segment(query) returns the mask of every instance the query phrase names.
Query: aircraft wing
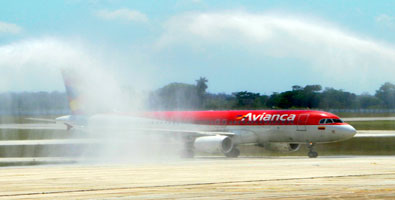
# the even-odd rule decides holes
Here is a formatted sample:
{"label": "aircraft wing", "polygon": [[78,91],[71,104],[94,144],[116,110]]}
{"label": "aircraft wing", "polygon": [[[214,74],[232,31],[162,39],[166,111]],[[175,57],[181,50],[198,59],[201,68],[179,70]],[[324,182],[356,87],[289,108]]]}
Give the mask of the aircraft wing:
{"label": "aircraft wing", "polygon": [[[55,119],[39,118],[24,118],[27,120],[35,121],[46,122],[57,123],[60,121],[55,120]],[[67,130],[69,130],[74,127],[76,126],[69,124],[71,123],[64,122],[60,122],[63,124],[66,126]]]}
{"label": "aircraft wing", "polygon": [[[52,139],[30,140],[0,140],[0,146],[26,146],[47,145],[70,145],[93,144],[99,144],[109,142],[107,141],[102,139],[84,138],[81,138],[77,139]],[[149,131],[154,131],[159,134],[165,132],[171,133],[174,134],[174,133],[185,134],[196,137],[212,135],[222,135],[233,136],[234,134],[235,133],[227,132],[205,132],[199,131],[169,130],[151,130]],[[120,142],[118,143],[126,142],[121,139],[114,139],[114,142]]]}
{"label": "aircraft wing", "polygon": [[395,137],[395,131],[377,130],[366,130],[364,131],[358,131],[356,135],[354,137],[358,138],[375,137]]}
{"label": "aircraft wing", "polygon": [[[158,134],[177,134],[182,135],[182,134],[195,137],[205,136],[212,135],[221,135],[232,136],[235,134],[231,132],[221,131],[206,131],[184,130],[171,129],[151,128],[133,128],[131,129],[127,129],[123,131],[137,131],[145,133]],[[28,124],[0,124],[0,129],[27,129],[32,130],[36,129],[43,130],[66,130],[68,124],[64,123],[32,123]],[[78,126],[74,128],[77,128],[81,130],[84,130],[83,127],[78,127]]]}
{"label": "aircraft wing", "polygon": [[231,132],[221,131],[203,131],[187,130],[167,129],[163,129],[147,128],[143,128],[141,129],[137,128],[135,129],[131,129],[129,130],[138,131],[142,131],[146,133],[158,133],[156,134],[165,133],[169,133],[173,134],[173,133],[189,135],[197,137],[201,136],[218,135],[232,136],[235,135],[235,134]]}

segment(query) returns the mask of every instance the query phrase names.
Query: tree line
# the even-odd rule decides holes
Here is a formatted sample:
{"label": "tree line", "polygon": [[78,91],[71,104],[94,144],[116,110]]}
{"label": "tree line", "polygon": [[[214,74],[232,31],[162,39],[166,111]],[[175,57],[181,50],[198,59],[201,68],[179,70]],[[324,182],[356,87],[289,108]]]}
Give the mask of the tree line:
{"label": "tree line", "polygon": [[[195,84],[177,83],[171,83],[161,88],[147,93],[145,99],[147,110],[215,110],[238,109],[321,109],[325,110],[332,109],[395,109],[395,85],[389,82],[384,83],[381,87],[377,89],[374,95],[365,93],[359,95],[345,91],[328,87],[323,89],[321,85],[308,85],[304,86],[294,85],[288,91],[278,92],[268,95],[246,91],[235,92],[230,94],[224,93],[213,93],[207,92],[208,86],[208,80],[202,77],[197,80]],[[67,95],[63,92],[9,92],[0,94],[0,114],[17,114],[21,115],[32,114],[53,114],[68,113],[69,111]],[[133,100],[133,95],[129,98]],[[136,93],[130,92],[131,95]]]}
{"label": "tree line", "polygon": [[68,102],[66,93],[54,91],[55,92],[9,92],[0,94],[0,115],[33,115],[38,114],[48,115],[55,114],[53,115],[61,114],[69,112]]}
{"label": "tree line", "polygon": [[202,77],[196,81],[196,84],[174,83],[169,84],[151,93],[149,97],[149,108],[154,109],[168,110],[185,109],[220,110],[227,109],[322,109],[326,110],[331,109],[395,109],[395,85],[389,82],[385,83],[372,95],[366,93],[358,95],[353,93],[328,87],[323,89],[321,85],[310,85],[302,86],[296,85],[292,86],[290,90],[282,92],[276,92],[270,95],[266,95],[258,93],[243,91],[235,92],[231,94],[221,93],[216,94],[207,92],[208,82],[206,78]]}

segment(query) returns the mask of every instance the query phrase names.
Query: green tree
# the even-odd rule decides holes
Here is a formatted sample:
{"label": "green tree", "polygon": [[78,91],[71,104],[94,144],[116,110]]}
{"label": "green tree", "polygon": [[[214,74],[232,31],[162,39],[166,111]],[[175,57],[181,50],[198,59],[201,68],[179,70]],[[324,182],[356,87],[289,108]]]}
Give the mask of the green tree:
{"label": "green tree", "polygon": [[304,88],[298,85],[294,85],[293,87],[292,85],[292,90],[294,91],[301,90]]}
{"label": "green tree", "polygon": [[322,90],[322,86],[320,85],[306,85],[303,89],[304,91],[309,92],[318,92]]}
{"label": "green tree", "polygon": [[322,90],[322,86],[320,85],[306,85],[303,90],[303,93],[302,102],[301,106],[305,108],[315,108],[319,107],[320,100],[320,96],[319,92]]}
{"label": "green tree", "polygon": [[389,82],[386,82],[377,90],[375,96],[381,100],[386,108],[395,108],[395,85]]}
{"label": "green tree", "polygon": [[322,93],[321,97],[320,106],[322,108],[327,108],[325,109],[332,108],[356,108],[357,106],[356,95],[352,93],[343,91],[344,90],[339,90],[332,88],[326,88]]}
{"label": "green tree", "polygon": [[197,93],[199,100],[199,106],[201,109],[204,105],[206,96],[206,91],[208,87],[207,84],[208,80],[204,77],[200,77],[197,81],[196,79],[196,87]]}
{"label": "green tree", "polygon": [[380,107],[382,104],[381,100],[376,97],[366,93],[357,96],[358,103],[358,107],[361,108],[365,109],[374,108],[380,108]]}
{"label": "green tree", "polygon": [[279,94],[276,94],[276,93],[271,96],[267,102],[268,107],[291,108],[313,108],[318,107],[319,103],[319,96],[318,92],[322,89],[320,85],[308,85],[303,88],[303,87],[297,85],[293,85],[291,91],[286,91]]}
{"label": "green tree", "polygon": [[154,109],[177,110],[180,109],[199,109],[199,102],[198,98],[197,89],[195,85],[182,83],[171,83],[155,91],[150,94],[149,103],[151,108]]}
{"label": "green tree", "polygon": [[236,101],[235,108],[249,108],[253,109],[254,108],[258,108],[260,104],[260,95],[259,93],[255,93],[244,91],[240,92],[233,93],[236,98]]}
{"label": "green tree", "polygon": [[275,92],[271,95],[270,95],[269,99],[267,101],[266,106],[273,109],[277,108],[281,99],[281,97],[279,93]]}
{"label": "green tree", "polygon": [[235,96],[223,93],[216,94],[212,94],[208,93],[206,96],[206,100],[205,102],[204,109],[213,110],[218,110],[231,109],[234,107],[236,100]]}

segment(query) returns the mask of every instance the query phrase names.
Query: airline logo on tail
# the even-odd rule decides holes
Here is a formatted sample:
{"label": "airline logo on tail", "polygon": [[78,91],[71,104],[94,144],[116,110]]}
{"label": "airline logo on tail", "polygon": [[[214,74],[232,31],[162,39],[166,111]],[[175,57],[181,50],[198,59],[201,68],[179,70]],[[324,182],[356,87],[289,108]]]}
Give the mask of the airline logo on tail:
{"label": "airline logo on tail", "polygon": [[66,91],[68,98],[70,110],[71,110],[73,114],[83,114],[82,108],[81,107],[81,103],[79,99],[81,98],[80,96],[80,92],[77,91],[76,84],[78,84],[78,79],[77,79],[74,77],[76,73],[71,72],[73,71],[67,70],[61,70],[64,81]]}
{"label": "airline logo on tail", "polygon": [[260,114],[256,114],[248,113],[249,114],[241,115],[237,115],[236,118],[237,120],[246,121],[246,120],[249,121],[294,121],[296,117],[296,115],[294,114],[268,114],[264,113]]}

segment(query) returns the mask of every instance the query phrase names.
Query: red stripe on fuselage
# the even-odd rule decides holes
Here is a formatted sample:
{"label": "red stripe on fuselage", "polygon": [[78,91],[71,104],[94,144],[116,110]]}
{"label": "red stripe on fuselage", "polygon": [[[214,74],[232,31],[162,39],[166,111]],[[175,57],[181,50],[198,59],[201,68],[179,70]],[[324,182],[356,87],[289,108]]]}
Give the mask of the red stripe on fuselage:
{"label": "red stripe on fuselage", "polygon": [[[229,111],[171,111],[151,112],[141,113],[138,115],[148,118],[169,121],[180,123],[206,124],[207,125],[319,125],[319,121],[324,118],[339,119],[339,117],[331,113],[321,111],[307,110],[233,110]],[[334,123],[330,125],[343,125],[347,123]]]}

